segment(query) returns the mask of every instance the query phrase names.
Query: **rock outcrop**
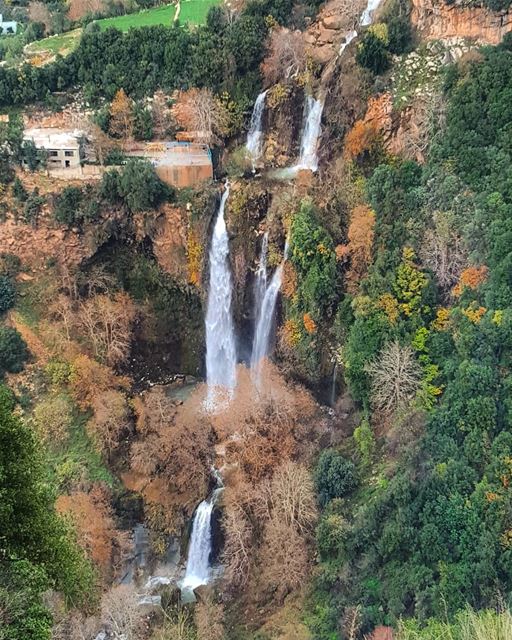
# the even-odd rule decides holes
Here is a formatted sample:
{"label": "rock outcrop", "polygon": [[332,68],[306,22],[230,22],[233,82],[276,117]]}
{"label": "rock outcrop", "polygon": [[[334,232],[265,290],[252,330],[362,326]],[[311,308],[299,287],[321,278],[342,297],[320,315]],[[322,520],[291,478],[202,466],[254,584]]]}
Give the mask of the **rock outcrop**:
{"label": "rock outcrop", "polygon": [[411,19],[413,24],[417,29],[422,39],[442,39],[454,37],[471,38],[483,43],[494,45],[498,44],[506,33],[512,31],[512,11],[493,12],[483,7],[469,7],[459,1],[452,4],[446,4],[445,0],[412,0],[412,10]]}

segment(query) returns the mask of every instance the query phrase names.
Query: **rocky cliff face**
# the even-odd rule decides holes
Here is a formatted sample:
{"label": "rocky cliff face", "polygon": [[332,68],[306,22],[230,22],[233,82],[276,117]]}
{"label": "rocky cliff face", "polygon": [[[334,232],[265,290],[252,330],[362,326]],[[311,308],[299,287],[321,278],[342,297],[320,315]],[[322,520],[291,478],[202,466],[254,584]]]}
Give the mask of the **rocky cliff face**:
{"label": "rocky cliff face", "polygon": [[495,45],[501,42],[504,35],[512,30],[512,11],[493,12],[483,7],[468,7],[459,2],[449,5],[443,0],[412,0],[412,10],[411,19],[414,26],[418,29],[420,36],[424,39],[442,39],[456,37],[473,38],[483,43]]}

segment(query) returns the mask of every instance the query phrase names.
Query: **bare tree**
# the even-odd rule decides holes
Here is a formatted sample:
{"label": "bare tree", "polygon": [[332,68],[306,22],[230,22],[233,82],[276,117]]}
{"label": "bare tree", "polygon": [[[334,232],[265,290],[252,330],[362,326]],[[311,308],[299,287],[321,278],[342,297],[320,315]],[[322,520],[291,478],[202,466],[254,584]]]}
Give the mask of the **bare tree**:
{"label": "bare tree", "polygon": [[268,46],[268,53],[262,64],[262,71],[267,84],[269,85],[295,78],[306,69],[306,58],[303,34],[299,31],[291,31],[285,28],[273,29],[270,36]]}
{"label": "bare tree", "polygon": [[116,145],[115,141],[110,138],[98,125],[90,121],[89,121],[86,126],[87,137],[92,144],[97,159],[102,166],[108,153],[108,152],[112,150]]}
{"label": "bare tree", "polygon": [[28,8],[28,14],[31,22],[38,22],[43,24],[46,32],[48,32],[51,26],[52,19],[51,14],[46,3],[38,0],[29,3]]}
{"label": "bare tree", "polygon": [[108,454],[119,445],[121,436],[129,424],[129,411],[127,401],[124,394],[115,390],[108,390],[96,396],[93,400],[93,408],[94,414],[88,424],[87,429],[89,433],[97,443],[100,449]]}
{"label": "bare tree", "polygon": [[281,464],[270,481],[266,480],[262,483],[258,505],[258,511],[259,515],[268,519],[274,516],[278,518],[301,533],[310,533],[317,518],[317,512],[314,486],[309,472],[306,467],[290,460]]}
{"label": "bare tree", "polygon": [[223,640],[224,636],[224,624],[223,626],[224,610],[223,605],[214,601],[210,593],[207,593],[197,604],[194,610],[196,627],[197,628],[198,640]]}
{"label": "bare tree", "polygon": [[401,346],[396,340],[387,343],[376,358],[365,369],[371,378],[371,388],[372,402],[377,409],[389,414],[404,406],[414,397],[420,386],[421,380],[421,368],[414,356],[412,348],[408,346]]}
{"label": "bare tree", "polygon": [[266,523],[263,539],[261,559],[263,568],[262,579],[270,585],[275,591],[277,598],[282,601],[289,592],[300,587],[306,579],[310,569],[310,563],[308,551],[305,539],[298,533],[294,527],[288,525],[276,516]]}
{"label": "bare tree", "polygon": [[420,257],[424,266],[432,271],[440,287],[446,294],[458,281],[461,273],[467,262],[467,251],[462,239],[454,229],[453,216],[447,212],[435,212],[433,216],[434,228],[426,231],[420,251]]}
{"label": "bare tree", "polygon": [[194,134],[195,138],[207,144],[217,141],[228,132],[229,124],[229,116],[226,109],[216,96],[208,88],[201,89],[193,88],[186,91],[178,91],[172,113],[180,127]]}
{"label": "bare tree", "polygon": [[120,585],[114,587],[103,595],[101,607],[101,615],[103,623],[113,634],[114,638],[123,638],[123,640],[137,640],[140,636],[141,627],[145,614],[144,609],[138,605],[138,597],[134,585]]}
{"label": "bare tree", "polygon": [[252,526],[245,511],[238,506],[234,506],[226,509],[223,522],[226,537],[223,555],[223,561],[225,568],[224,576],[228,584],[233,587],[242,587],[248,582],[253,543],[252,536]]}
{"label": "bare tree", "polygon": [[106,295],[100,294],[89,299],[80,306],[80,321],[87,334],[88,340],[95,356],[109,365],[119,364],[127,358],[130,349],[132,328],[135,317],[135,307],[130,297],[125,293],[118,293],[112,298]]}

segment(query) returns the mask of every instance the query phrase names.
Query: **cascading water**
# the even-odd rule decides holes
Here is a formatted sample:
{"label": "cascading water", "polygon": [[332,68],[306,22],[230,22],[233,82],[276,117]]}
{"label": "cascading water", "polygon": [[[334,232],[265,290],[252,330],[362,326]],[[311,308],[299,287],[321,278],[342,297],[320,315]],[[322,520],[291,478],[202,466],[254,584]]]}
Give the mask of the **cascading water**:
{"label": "cascading water", "polygon": [[217,486],[207,499],[201,502],[198,506],[194,516],[185,575],[181,585],[181,589],[190,591],[209,582],[211,576],[210,557],[212,549],[212,534],[211,523],[213,510],[220,494],[223,490],[223,484],[218,472],[214,471],[217,482]]}
{"label": "cascading water", "polygon": [[345,37],[345,39],[340,46],[339,52],[338,55],[342,55],[345,50],[350,44],[357,36],[358,34],[356,30],[351,30]]}
{"label": "cascading water", "polygon": [[374,11],[378,8],[382,0],[368,0],[367,5],[361,16],[360,21],[360,25],[365,27],[371,25],[373,20],[373,15]]}
{"label": "cascading water", "polygon": [[258,95],[254,105],[251,117],[250,126],[247,137],[246,146],[254,164],[260,158],[262,150],[263,133],[262,128],[262,123],[267,91],[264,91]]}
{"label": "cascading water", "polygon": [[225,205],[229,195],[228,183],[223,194],[213,232],[209,254],[210,272],[207,310],[205,323],[206,327],[206,366],[208,391],[207,396],[207,407],[213,410],[218,403],[219,396],[233,390],[236,384],[236,346],[234,329],[231,310],[232,290],[232,281],[229,263],[229,240],[224,215]]}
{"label": "cascading water", "polygon": [[275,271],[266,289],[260,306],[256,324],[251,359],[251,367],[253,378],[258,385],[261,377],[261,368],[264,358],[269,354],[272,329],[278,294],[281,286],[284,266],[287,257],[288,249],[288,240],[285,246],[284,256],[282,261]]}
{"label": "cascading water", "polygon": [[301,137],[299,161],[295,168],[297,170],[308,170],[316,172],[318,168],[318,158],[317,156],[318,144],[321,131],[321,119],[324,105],[322,100],[314,98],[308,95],[306,98],[304,109],[304,125]]}
{"label": "cascading water", "polygon": [[259,261],[255,276],[254,297],[256,310],[260,309],[263,301],[267,285],[267,267],[268,245],[268,232],[265,232],[263,237]]}

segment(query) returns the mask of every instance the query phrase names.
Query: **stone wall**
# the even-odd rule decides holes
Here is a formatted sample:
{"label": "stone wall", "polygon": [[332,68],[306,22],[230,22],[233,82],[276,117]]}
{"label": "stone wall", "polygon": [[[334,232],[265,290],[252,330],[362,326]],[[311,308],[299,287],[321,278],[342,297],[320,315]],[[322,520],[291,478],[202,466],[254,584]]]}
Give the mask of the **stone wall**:
{"label": "stone wall", "polygon": [[424,39],[442,39],[455,37],[472,38],[480,42],[495,45],[500,43],[504,35],[512,30],[512,11],[493,12],[482,7],[468,7],[456,2],[450,5],[446,4],[444,0],[412,0],[412,10],[411,19],[414,26],[418,29],[420,36]]}

